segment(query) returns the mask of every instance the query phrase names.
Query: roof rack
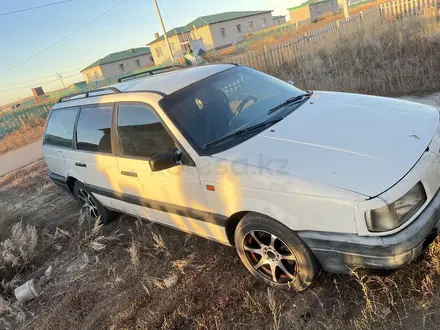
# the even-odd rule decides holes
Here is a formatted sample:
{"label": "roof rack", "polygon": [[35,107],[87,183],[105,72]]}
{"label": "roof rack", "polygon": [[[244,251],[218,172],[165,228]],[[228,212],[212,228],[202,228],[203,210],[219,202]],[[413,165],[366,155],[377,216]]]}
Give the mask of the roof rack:
{"label": "roof rack", "polygon": [[[117,93],[121,93],[122,92],[118,89],[114,87],[105,87],[107,88],[103,88],[90,91],[86,92],[82,92],[61,97],[57,103],[59,103],[69,101],[73,99],[77,99],[86,98],[94,96],[99,96],[99,94],[97,95],[91,95],[97,93],[109,91],[115,94]],[[76,96],[81,96],[79,95],[83,95],[83,97],[78,97]]]}
{"label": "roof rack", "polygon": [[125,76],[120,78],[118,78],[118,83],[121,82],[149,76],[159,74],[176,70],[185,68],[184,66],[178,65],[171,65],[173,66],[168,66],[160,68],[147,70],[142,72],[130,75]]}

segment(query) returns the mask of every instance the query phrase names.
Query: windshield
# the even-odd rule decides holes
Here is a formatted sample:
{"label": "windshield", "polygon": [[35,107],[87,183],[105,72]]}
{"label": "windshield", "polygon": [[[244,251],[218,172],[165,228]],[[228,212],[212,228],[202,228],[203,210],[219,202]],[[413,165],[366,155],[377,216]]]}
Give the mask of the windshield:
{"label": "windshield", "polygon": [[[165,97],[160,102],[161,107],[198,152],[205,155],[210,144],[238,131],[282,116],[286,112],[281,109],[274,114],[269,111],[289,99],[304,94],[304,92],[285,82],[261,72],[242,66],[238,66],[207,78]],[[229,141],[223,148],[229,148],[246,139],[242,137]]]}

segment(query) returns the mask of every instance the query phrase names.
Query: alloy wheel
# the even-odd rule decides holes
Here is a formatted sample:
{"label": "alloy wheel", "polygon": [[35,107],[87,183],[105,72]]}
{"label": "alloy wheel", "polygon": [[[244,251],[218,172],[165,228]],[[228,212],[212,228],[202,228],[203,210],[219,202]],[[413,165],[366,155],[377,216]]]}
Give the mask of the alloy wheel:
{"label": "alloy wheel", "polygon": [[297,260],[294,254],[288,246],[277,236],[268,232],[259,230],[251,231],[244,236],[243,247],[246,258],[254,269],[262,276],[268,280],[277,284],[286,284],[295,280],[298,273],[297,266]]}
{"label": "alloy wheel", "polygon": [[91,218],[97,218],[101,215],[96,204],[93,199],[88,192],[82,189],[79,189],[77,195],[81,203],[83,208]]}

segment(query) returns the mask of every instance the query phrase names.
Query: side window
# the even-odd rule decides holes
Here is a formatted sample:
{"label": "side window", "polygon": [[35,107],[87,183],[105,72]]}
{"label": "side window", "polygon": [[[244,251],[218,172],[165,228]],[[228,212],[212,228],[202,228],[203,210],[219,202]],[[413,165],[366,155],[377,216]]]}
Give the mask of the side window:
{"label": "side window", "polygon": [[44,144],[59,147],[72,148],[73,136],[75,122],[78,110],[78,108],[71,108],[67,109],[53,110],[47,125],[46,134],[44,140]]}
{"label": "side window", "polygon": [[118,112],[118,134],[121,151],[123,155],[137,157],[150,158],[156,155],[174,151],[176,147],[173,140],[163,125],[152,110],[145,106],[139,105],[120,105]]}
{"label": "side window", "polygon": [[94,107],[88,107],[82,108],[80,114],[77,126],[77,146],[78,150],[96,152],[110,154],[112,153],[111,142],[111,130],[112,114],[113,106],[96,106]]}

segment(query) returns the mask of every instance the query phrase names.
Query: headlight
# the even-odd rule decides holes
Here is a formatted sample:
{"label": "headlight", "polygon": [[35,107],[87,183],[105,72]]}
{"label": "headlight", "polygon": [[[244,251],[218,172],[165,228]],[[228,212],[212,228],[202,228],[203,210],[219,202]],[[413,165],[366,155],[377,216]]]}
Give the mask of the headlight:
{"label": "headlight", "polygon": [[398,227],[410,219],[426,201],[426,194],[422,184],[419,182],[409,191],[402,197],[389,205],[378,209],[368,211],[365,213],[368,230],[372,232],[380,232],[392,230]]}

